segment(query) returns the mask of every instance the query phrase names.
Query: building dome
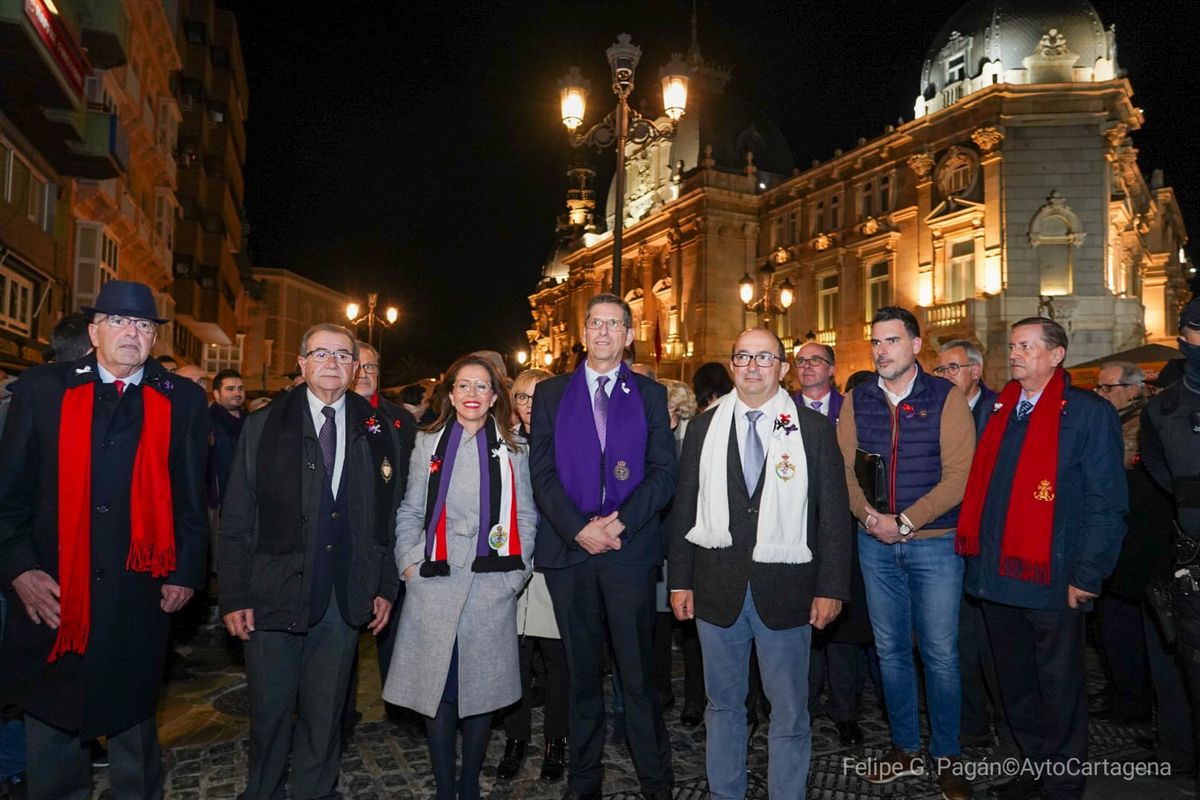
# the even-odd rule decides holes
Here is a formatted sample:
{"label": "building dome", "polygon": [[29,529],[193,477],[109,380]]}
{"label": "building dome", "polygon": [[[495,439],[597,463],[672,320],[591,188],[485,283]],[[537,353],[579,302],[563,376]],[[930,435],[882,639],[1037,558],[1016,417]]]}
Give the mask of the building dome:
{"label": "building dome", "polygon": [[940,110],[994,83],[1030,84],[1110,81],[1117,73],[1114,29],[1105,29],[1097,12],[1088,0],[972,0],[951,16],[931,44],[923,64],[914,112],[917,118]]}

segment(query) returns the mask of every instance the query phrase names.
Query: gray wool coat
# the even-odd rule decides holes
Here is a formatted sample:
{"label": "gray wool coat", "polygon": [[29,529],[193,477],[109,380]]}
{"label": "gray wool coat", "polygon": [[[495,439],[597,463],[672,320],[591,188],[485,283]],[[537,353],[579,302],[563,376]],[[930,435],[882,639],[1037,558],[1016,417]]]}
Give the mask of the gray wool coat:
{"label": "gray wool coat", "polygon": [[447,547],[450,576],[423,578],[418,567],[425,559],[425,515],[430,460],[442,432],[419,432],[411,457],[407,493],[397,515],[395,556],[400,573],[417,564],[407,583],[395,647],[383,693],[384,700],[433,717],[443,693],[454,646],[458,639],[458,715],[464,717],[493,711],[516,702],[521,696],[515,602],[531,572],[537,517],[529,479],[527,451],[513,455],[516,478],[518,529],[525,569],[511,572],[472,573],[479,524],[479,467],[476,441],[465,434],[460,442],[446,500]]}

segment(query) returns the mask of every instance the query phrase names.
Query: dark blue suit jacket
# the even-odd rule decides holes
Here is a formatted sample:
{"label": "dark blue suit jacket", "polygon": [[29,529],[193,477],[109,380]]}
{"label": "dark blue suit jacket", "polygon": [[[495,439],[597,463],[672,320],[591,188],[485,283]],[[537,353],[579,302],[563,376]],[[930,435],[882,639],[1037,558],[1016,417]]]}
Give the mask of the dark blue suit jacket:
{"label": "dark blue suit jacket", "polygon": [[992,415],[998,394],[987,386],[984,382],[980,381],[979,386],[981,394],[972,411],[976,426],[977,440],[982,437],[983,432]]}
{"label": "dark blue suit jacket", "polygon": [[[1103,582],[1115,567],[1126,530],[1125,516],[1128,509],[1122,432],[1118,417],[1111,404],[1096,395],[1067,385],[1059,433],[1058,464],[1051,550],[1051,577],[1049,585],[999,575],[998,567],[1005,510],[987,507],[1007,490],[998,480],[1011,487],[1012,474],[1001,475],[999,468],[993,475],[990,495],[983,513],[980,540],[980,556],[966,559],[965,589],[969,594],[991,601],[1025,608],[1048,609],[1067,609],[1067,584],[1099,594]],[[1026,440],[1022,447],[1035,447],[1039,444]]]}
{"label": "dark blue suit jacket", "polygon": [[[631,565],[660,566],[664,558],[665,538],[662,517],[675,492],[677,469],[675,440],[669,425],[665,388],[655,381],[635,373],[630,373],[642,400],[648,427],[644,479],[617,512],[626,530],[621,536],[622,548],[593,557]],[[559,405],[573,374],[565,374],[538,384],[533,403],[530,446],[530,472],[532,487],[540,514],[535,549],[537,567],[542,568],[562,568],[583,562],[591,556],[575,542],[575,537],[590,521],[571,501],[559,478],[555,462],[555,426]]]}

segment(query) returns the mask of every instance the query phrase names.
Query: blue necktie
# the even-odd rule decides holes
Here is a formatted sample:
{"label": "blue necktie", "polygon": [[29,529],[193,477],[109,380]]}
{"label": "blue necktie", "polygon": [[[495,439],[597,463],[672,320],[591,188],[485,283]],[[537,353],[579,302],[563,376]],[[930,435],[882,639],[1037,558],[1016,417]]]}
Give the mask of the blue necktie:
{"label": "blue necktie", "polygon": [[750,495],[754,493],[765,462],[765,456],[761,440],[757,434],[756,423],[763,415],[762,410],[752,410],[745,413],[749,425],[746,438],[746,446],[743,458],[743,469],[747,490]]}
{"label": "blue necktie", "polygon": [[1022,400],[1019,404],[1017,410],[1017,417],[1019,420],[1023,420],[1027,419],[1035,405],[1027,400]]}
{"label": "blue necktie", "polygon": [[322,410],[325,420],[319,432],[318,441],[322,454],[326,477],[332,486],[333,479],[337,440],[335,418],[336,410],[330,406],[325,406]]}

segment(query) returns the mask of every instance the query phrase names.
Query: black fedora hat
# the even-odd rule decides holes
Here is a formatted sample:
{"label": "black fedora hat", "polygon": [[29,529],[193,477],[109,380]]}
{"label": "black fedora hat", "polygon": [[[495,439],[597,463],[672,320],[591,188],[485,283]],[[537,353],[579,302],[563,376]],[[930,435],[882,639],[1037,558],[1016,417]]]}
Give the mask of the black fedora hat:
{"label": "black fedora hat", "polygon": [[110,280],[102,287],[94,305],[81,309],[88,314],[103,314],[111,316],[124,316],[149,320],[158,324],[164,324],[168,321],[157,317],[157,310],[151,290],[147,285],[136,282],[120,280]]}

